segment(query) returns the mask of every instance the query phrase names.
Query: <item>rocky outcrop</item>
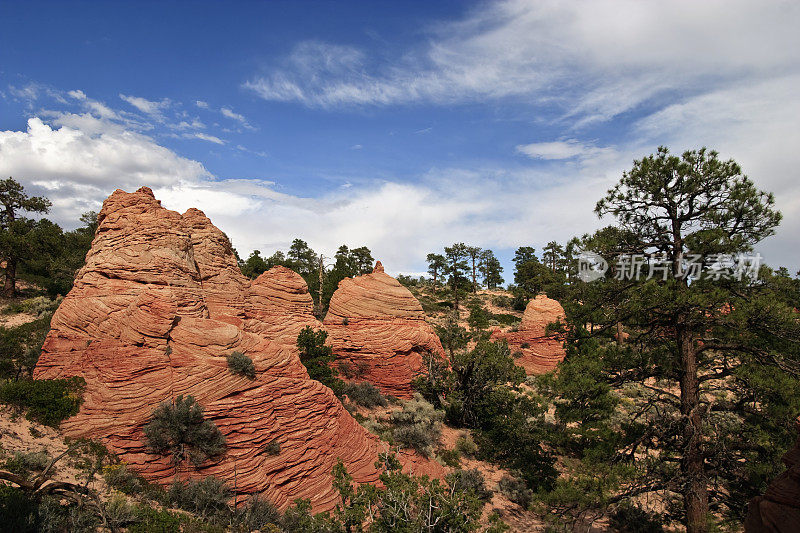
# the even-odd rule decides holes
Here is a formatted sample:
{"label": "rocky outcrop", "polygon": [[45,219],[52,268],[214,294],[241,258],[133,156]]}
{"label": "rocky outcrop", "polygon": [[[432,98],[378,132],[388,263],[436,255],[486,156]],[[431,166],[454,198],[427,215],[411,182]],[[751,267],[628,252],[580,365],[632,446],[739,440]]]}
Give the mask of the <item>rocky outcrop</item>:
{"label": "rocky outcrop", "polygon": [[[159,402],[170,401],[180,394],[191,394],[204,406],[207,418],[213,421],[227,438],[226,454],[197,468],[181,467],[179,476],[219,476],[240,493],[262,492],[282,508],[298,497],[310,498],[315,510],[331,509],[337,497],[331,486],[331,469],[340,457],[358,482],[376,481],[378,474],[374,464],[381,444],[349,415],[328,387],[309,379],[295,346],[298,333],[304,326],[321,326],[312,315],[312,301],[302,277],[284,267],[276,267],[252,281],[241,275],[228,238],[200,211],[193,208],[182,214],[163,208],[147,187],[130,194],[117,190],[105,202],[99,216],[99,227],[84,267],[78,272],[74,286],[55,313],[34,378],[84,377],[87,384],[80,412],[60,426],[66,436],[98,438],[133,468],[154,482],[169,483],[177,473],[167,458],[149,453],[142,431]],[[238,350],[253,359],[257,374],[255,380],[230,373],[225,356]],[[279,455],[270,454],[267,445],[276,440],[280,445]]]}
{"label": "rocky outcrop", "polygon": [[518,352],[522,354],[516,361],[518,365],[522,366],[528,374],[541,374],[553,370],[565,357],[563,342],[557,335],[548,335],[545,330],[548,324],[559,320],[564,323],[565,314],[561,305],[555,300],[551,299],[544,295],[540,295],[530,300],[526,308],[518,331],[502,331],[498,329],[491,334],[491,340],[506,340],[513,352]]}
{"label": "rocky outcrop", "polygon": [[444,351],[436,334],[426,321],[421,305],[412,294],[395,279],[385,273],[382,265],[379,261],[371,274],[342,280],[332,297],[324,323],[342,377],[357,381],[368,381],[374,384],[385,394],[407,399],[413,395],[411,382],[423,369],[423,353],[428,352],[444,357]]}
{"label": "rocky outcrop", "polygon": [[[745,527],[746,533],[792,533],[800,531],[800,437],[794,447],[784,455],[783,461],[788,469],[772,482],[763,496],[757,497],[750,502]],[[795,425],[800,433],[800,418]]]}

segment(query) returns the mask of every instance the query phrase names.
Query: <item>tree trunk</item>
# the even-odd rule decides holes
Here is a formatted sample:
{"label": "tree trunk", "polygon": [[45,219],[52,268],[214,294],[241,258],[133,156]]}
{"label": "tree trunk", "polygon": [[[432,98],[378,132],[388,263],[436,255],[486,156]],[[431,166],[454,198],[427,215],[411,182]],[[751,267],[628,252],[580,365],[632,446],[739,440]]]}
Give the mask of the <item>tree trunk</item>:
{"label": "tree trunk", "polygon": [[473,293],[476,294],[477,292],[477,288],[476,267],[476,259],[473,255],[472,260],[472,273],[473,289]]}
{"label": "tree trunk", "polygon": [[705,533],[708,528],[707,520],[709,511],[707,486],[701,442],[702,438],[702,414],[701,410],[696,346],[690,332],[680,323],[677,332],[677,338],[681,361],[680,387],[681,391],[681,413],[684,419],[684,452],[681,464],[683,482],[683,497],[686,516],[687,533]]}
{"label": "tree trunk", "polygon": [[16,260],[8,259],[6,262],[5,275],[4,288],[3,293],[4,297],[11,298],[16,295],[16,289],[15,285],[17,264]]}
{"label": "tree trunk", "polygon": [[433,293],[434,297],[436,295],[437,283],[437,272],[438,271],[434,270],[433,277]]}

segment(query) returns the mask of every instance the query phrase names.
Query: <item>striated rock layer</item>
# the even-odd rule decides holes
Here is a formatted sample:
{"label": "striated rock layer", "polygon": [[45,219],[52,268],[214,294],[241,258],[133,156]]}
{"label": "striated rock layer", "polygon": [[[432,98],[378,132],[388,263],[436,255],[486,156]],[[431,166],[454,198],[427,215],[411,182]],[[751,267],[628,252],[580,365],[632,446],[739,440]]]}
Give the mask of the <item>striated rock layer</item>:
{"label": "striated rock layer", "polygon": [[[757,497],[750,501],[745,527],[746,533],[792,533],[800,531],[800,437],[794,447],[784,455],[783,461],[788,469],[770,484],[764,496]],[[795,424],[800,433],[800,418]]]}
{"label": "striated rock layer", "polygon": [[546,335],[546,325],[559,320],[563,322],[565,318],[563,307],[555,300],[551,299],[544,295],[540,295],[529,301],[525,311],[518,331],[508,331],[504,332],[498,329],[491,334],[491,340],[498,340],[505,339],[513,352],[519,352],[523,355],[516,360],[517,364],[523,367],[528,374],[541,374],[551,371],[564,359],[565,355],[562,340],[555,335]]}
{"label": "striated rock layer", "polygon": [[[99,217],[99,227],[84,267],[78,274],[73,288],[56,312],[34,375],[38,379],[83,376],[87,384],[81,411],[61,425],[66,436],[97,438],[144,476],[155,482],[170,483],[176,472],[166,457],[149,454],[142,431],[159,402],[170,401],[180,394],[193,394],[227,439],[227,451],[221,459],[205,463],[195,470],[181,466],[180,477],[217,475],[240,493],[264,492],[281,508],[300,497],[310,498],[315,510],[331,509],[336,500],[329,473],[339,457],[359,483],[377,480],[375,464],[380,443],[351,417],[328,388],[309,378],[295,347],[297,333],[305,326],[321,326],[312,315],[312,301],[302,277],[288,269],[277,266],[251,282],[240,273],[229,240],[200,210],[190,209],[183,215],[163,208],[148,187],[131,193],[116,190],[105,202]],[[235,350],[252,358],[258,376],[253,380],[230,373],[225,357]],[[281,447],[279,455],[270,455],[264,447],[276,439]]]}
{"label": "striated rock layer", "polygon": [[444,351],[436,334],[426,321],[421,305],[412,294],[395,279],[385,273],[380,260],[371,274],[342,280],[332,297],[324,323],[336,360],[335,364],[355,381],[368,381],[374,384],[385,394],[407,399],[413,395],[411,381],[423,370],[423,354],[428,351],[444,358]]}

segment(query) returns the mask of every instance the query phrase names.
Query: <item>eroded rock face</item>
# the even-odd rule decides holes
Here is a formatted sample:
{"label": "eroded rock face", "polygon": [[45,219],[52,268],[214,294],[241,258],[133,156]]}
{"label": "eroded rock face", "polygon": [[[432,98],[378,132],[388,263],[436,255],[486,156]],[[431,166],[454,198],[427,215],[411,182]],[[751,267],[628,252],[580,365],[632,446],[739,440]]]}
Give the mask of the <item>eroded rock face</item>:
{"label": "eroded rock face", "polygon": [[517,364],[523,367],[528,374],[542,374],[552,370],[565,358],[565,351],[561,339],[554,335],[546,335],[546,325],[557,320],[564,322],[565,314],[562,306],[555,300],[551,299],[544,295],[540,295],[530,300],[525,311],[518,332],[495,330],[491,336],[492,340],[506,339],[512,352],[521,352],[522,356],[516,360]]}
{"label": "eroded rock face", "polygon": [[[764,496],[756,497],[750,502],[745,527],[746,533],[792,533],[800,531],[800,437],[794,447],[784,455],[783,460],[788,469],[770,484]],[[795,424],[800,433],[800,418]]]}
{"label": "eroded rock face", "polygon": [[[55,314],[34,378],[84,377],[87,384],[81,412],[61,425],[66,436],[97,438],[148,479],[162,483],[171,483],[176,471],[166,458],[149,453],[142,431],[156,406],[181,394],[193,394],[227,439],[227,452],[216,462],[209,461],[196,469],[181,468],[180,477],[217,475],[241,493],[263,492],[282,508],[298,497],[311,498],[315,510],[331,509],[337,497],[331,486],[331,469],[340,457],[359,483],[377,480],[375,463],[380,444],[349,415],[329,388],[309,379],[295,346],[298,333],[304,326],[321,327],[312,314],[312,301],[302,277],[288,269],[277,266],[251,282],[240,273],[228,239],[202,212],[193,208],[182,214],[164,209],[147,187],[130,194],[117,190],[104,202],[94,243],[72,289]],[[235,350],[252,358],[258,376],[253,380],[230,373],[225,357]],[[275,439],[280,443],[281,453],[271,456],[264,447]]]}
{"label": "eroded rock face", "polygon": [[328,312],[323,322],[336,358],[335,364],[344,370],[343,374],[350,374],[354,381],[369,381],[375,385],[385,394],[407,399],[414,394],[410,383],[423,369],[423,353],[430,352],[444,357],[444,351],[436,334],[426,321],[421,305],[412,294],[395,279],[385,273],[382,265],[379,261],[372,273],[341,281],[331,300]]}

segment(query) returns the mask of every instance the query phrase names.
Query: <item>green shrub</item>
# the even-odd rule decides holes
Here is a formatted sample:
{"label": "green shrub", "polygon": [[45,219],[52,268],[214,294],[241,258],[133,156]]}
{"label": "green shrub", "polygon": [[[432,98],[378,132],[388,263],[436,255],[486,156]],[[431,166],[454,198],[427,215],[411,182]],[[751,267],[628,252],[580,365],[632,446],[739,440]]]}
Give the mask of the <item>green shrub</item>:
{"label": "green shrub", "polygon": [[482,331],[488,328],[490,319],[492,315],[485,309],[480,301],[477,301],[469,306],[469,315],[467,321],[470,327],[473,332]]}
{"label": "green shrub", "polygon": [[447,475],[447,480],[449,485],[459,491],[467,492],[471,492],[482,501],[487,502],[492,498],[493,492],[487,488],[484,476],[478,469],[471,469],[469,470],[458,470]]}
{"label": "green shrub", "polygon": [[474,458],[478,452],[478,448],[471,436],[468,434],[465,436],[460,436],[456,441],[455,448],[460,454],[470,458]]}
{"label": "green shrub", "polygon": [[513,309],[513,303],[512,299],[508,296],[501,295],[497,295],[492,297],[492,304],[497,307],[508,309]]}
{"label": "green shrub", "polygon": [[109,486],[125,494],[133,496],[142,496],[148,499],[159,501],[163,499],[165,492],[163,488],[146,480],[138,473],[132,470],[124,463],[106,466],[103,470],[103,478]]}
{"label": "green shrub", "polygon": [[460,458],[461,454],[456,450],[442,449],[437,452],[438,456],[445,465],[456,468],[460,466]]}
{"label": "green shrub", "polygon": [[179,533],[181,530],[181,520],[177,514],[166,510],[158,509],[145,505],[134,505],[135,517],[135,522],[128,526],[127,533]]}
{"label": "green shrub", "polygon": [[40,530],[39,525],[38,506],[36,500],[30,497],[23,491],[17,488],[0,483],[0,518],[2,521],[2,527],[4,531],[24,533],[34,533]]}
{"label": "green shrub", "polygon": [[66,379],[44,380],[29,380],[10,382],[0,385],[0,402],[9,404],[21,408],[27,408],[26,418],[49,426],[56,427],[65,419],[78,413],[82,399],[82,394],[85,383],[84,378],[76,377]]}
{"label": "green shrub", "polygon": [[521,319],[515,315],[509,314],[505,314],[502,313],[498,314],[491,314],[491,319],[503,325],[513,325],[521,323]]}
{"label": "green shrub", "polygon": [[233,495],[223,481],[213,476],[209,476],[198,480],[190,480],[185,482],[177,481],[172,484],[167,492],[166,500],[171,505],[196,514],[202,517],[210,517],[222,515],[229,512],[228,502]]}
{"label": "green shrub", "polygon": [[265,447],[265,451],[270,455],[276,456],[280,454],[281,450],[281,446],[278,440],[276,439],[269,442]]}
{"label": "green shrub", "polygon": [[266,531],[267,526],[272,525],[276,526],[280,523],[281,517],[280,513],[276,507],[269,501],[261,498],[257,495],[250,497],[246,505],[237,511],[236,522],[246,531],[253,531],[255,530]]}
{"label": "green shrub", "polygon": [[4,466],[7,470],[26,478],[32,473],[42,473],[53,458],[44,450],[39,452],[15,452],[14,455],[6,460]]}
{"label": "green shrub", "polygon": [[526,483],[522,480],[508,476],[503,476],[499,482],[499,488],[502,493],[507,496],[509,500],[519,505],[524,509],[528,509],[533,499],[534,495],[533,491],[527,487]]}
{"label": "green shrub", "polygon": [[225,449],[225,438],[213,422],[205,419],[202,406],[190,395],[185,397],[179,394],[174,403],[163,402],[154,412],[151,420],[144,428],[144,433],[150,447],[155,453],[162,454],[171,453],[173,462],[177,465],[188,458],[196,465],[223,453]]}
{"label": "green shrub", "polygon": [[392,433],[393,440],[402,446],[412,448],[425,456],[430,456],[431,448],[438,443],[441,433],[441,426],[443,418],[443,413],[434,409],[419,393],[415,393],[413,399],[404,403],[402,410],[393,412],[390,419],[394,426]]}
{"label": "green shrub", "polygon": [[378,406],[386,407],[389,403],[381,393],[379,389],[369,382],[361,382],[363,383],[347,384],[344,388],[344,392],[349,399],[357,404],[368,408]]}
{"label": "green shrub", "polygon": [[623,533],[662,533],[664,530],[664,522],[663,517],[657,514],[649,512],[636,505],[629,504],[625,504],[618,507],[616,511],[610,516],[610,526],[616,531]]}
{"label": "green shrub", "polygon": [[232,373],[242,375],[252,379],[256,377],[255,367],[251,358],[238,351],[233,351],[227,358],[228,366]]}

